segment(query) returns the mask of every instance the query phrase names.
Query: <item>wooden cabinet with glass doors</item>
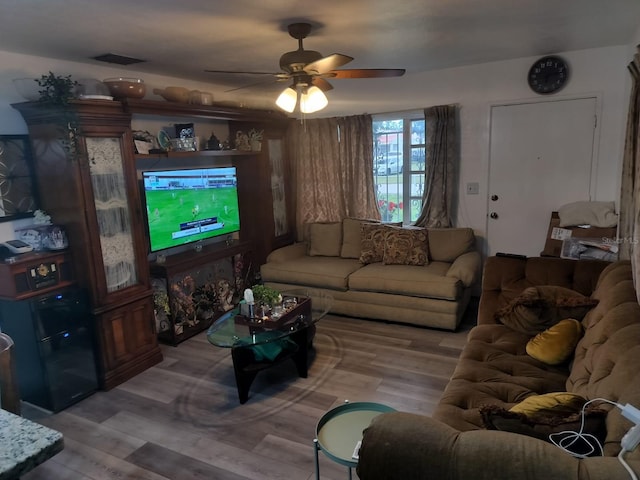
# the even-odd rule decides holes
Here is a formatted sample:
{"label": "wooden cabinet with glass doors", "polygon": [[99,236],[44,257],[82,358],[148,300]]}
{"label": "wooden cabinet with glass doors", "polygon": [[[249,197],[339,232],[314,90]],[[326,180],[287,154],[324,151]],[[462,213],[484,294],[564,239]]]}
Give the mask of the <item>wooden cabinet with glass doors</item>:
{"label": "wooden cabinet with glass doors", "polygon": [[76,277],[79,283],[91,292],[92,308],[96,326],[101,387],[108,390],[162,360],[156,336],[153,312],[153,302],[142,222],[142,214],[131,145],[130,114],[123,112],[120,102],[98,100],[72,101],[64,108],[48,108],[35,103],[14,104],[26,120],[34,151],[36,178],[42,207],[55,223],[63,225],[67,231]]}

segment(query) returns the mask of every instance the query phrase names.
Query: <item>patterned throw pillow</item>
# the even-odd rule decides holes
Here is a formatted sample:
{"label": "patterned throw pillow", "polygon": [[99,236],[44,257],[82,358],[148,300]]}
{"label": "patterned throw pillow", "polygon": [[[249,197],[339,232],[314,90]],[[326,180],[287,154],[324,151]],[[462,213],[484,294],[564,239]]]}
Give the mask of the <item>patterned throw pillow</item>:
{"label": "patterned throw pillow", "polygon": [[384,253],[385,237],[388,230],[393,228],[387,225],[366,223],[363,222],[361,226],[361,251],[359,261],[364,264],[368,264],[378,262],[382,262],[384,257]]}
{"label": "patterned throw pillow", "polygon": [[428,264],[428,238],[426,228],[392,228],[385,236],[383,259],[383,264],[390,264],[413,265],[422,266]]}
{"label": "patterned throw pillow", "polygon": [[590,309],[597,305],[598,301],[567,288],[556,286],[547,285],[527,288],[507,305],[495,312],[495,320],[517,331],[533,336],[551,327],[564,318],[573,318],[581,321]]}

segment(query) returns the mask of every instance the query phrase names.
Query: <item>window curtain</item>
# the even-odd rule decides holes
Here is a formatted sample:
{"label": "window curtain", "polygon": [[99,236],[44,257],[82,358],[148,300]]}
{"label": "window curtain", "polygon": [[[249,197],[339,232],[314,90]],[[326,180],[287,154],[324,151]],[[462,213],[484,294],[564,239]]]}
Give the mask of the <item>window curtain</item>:
{"label": "window curtain", "polygon": [[294,186],[296,229],[298,240],[302,240],[303,224],[314,222],[337,222],[347,217],[368,218],[379,218],[373,184],[373,143],[372,120],[370,114],[350,117],[313,119],[292,123],[288,133],[291,148],[292,170]]}
{"label": "window curtain", "polygon": [[452,227],[451,215],[455,173],[456,167],[459,163],[459,141],[457,115],[457,109],[455,105],[445,105],[432,107],[425,109],[425,129],[426,143],[425,147],[426,161],[425,184],[422,200],[422,208],[415,225],[425,227]]}
{"label": "window curtain", "polygon": [[626,136],[622,170],[619,226],[620,250],[619,255],[621,259],[627,259],[631,260],[636,291],[640,302],[640,247],[638,243],[640,239],[640,104],[640,44],[638,50],[628,68],[632,77],[632,87],[628,114]]}

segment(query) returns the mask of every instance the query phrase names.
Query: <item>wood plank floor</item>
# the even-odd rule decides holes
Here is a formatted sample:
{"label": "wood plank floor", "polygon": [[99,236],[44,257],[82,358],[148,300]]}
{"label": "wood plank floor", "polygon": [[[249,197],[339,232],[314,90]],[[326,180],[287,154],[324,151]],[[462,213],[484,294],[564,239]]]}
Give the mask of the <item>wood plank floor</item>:
{"label": "wood plank floor", "polygon": [[[108,392],[99,392],[60,413],[51,415],[25,405],[23,415],[64,433],[65,448],[62,452],[24,476],[23,480],[80,480],[127,479],[306,480],[315,478],[313,440],[318,419],[328,410],[347,400],[381,402],[399,410],[430,415],[454,368],[468,331],[475,322],[475,301],[457,333],[329,315],[319,323],[308,379],[298,378],[292,361],[260,373],[252,386],[248,403],[239,405],[229,350],[210,346],[203,333],[175,347],[163,346],[163,362]],[[335,464],[320,453],[320,468],[322,480],[344,480],[347,476],[346,468]]]}

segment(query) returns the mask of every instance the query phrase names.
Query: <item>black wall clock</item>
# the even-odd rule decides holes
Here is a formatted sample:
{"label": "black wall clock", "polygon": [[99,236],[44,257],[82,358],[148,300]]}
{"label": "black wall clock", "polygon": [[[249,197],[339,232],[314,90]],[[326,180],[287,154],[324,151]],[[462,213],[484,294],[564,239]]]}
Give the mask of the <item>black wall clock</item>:
{"label": "black wall clock", "polygon": [[569,74],[569,70],[567,62],[563,59],[557,56],[546,56],[536,61],[531,67],[528,73],[528,82],[531,89],[538,94],[549,94],[557,91],[564,87],[568,80]]}

